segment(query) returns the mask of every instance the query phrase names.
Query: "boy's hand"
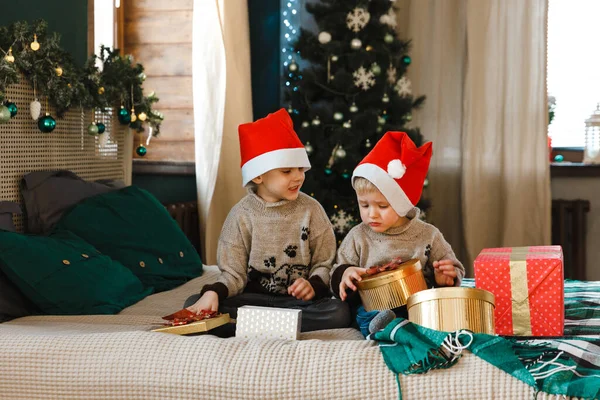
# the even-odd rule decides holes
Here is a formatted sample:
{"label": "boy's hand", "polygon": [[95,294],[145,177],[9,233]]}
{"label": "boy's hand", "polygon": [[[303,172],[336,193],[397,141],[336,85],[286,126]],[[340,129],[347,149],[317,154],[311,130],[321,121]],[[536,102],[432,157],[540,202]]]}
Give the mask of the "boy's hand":
{"label": "boy's hand", "polygon": [[288,294],[296,298],[297,299],[306,301],[310,300],[315,297],[315,292],[312,286],[309,281],[303,278],[298,278],[300,279],[295,280],[293,284],[288,287]]}
{"label": "boy's hand", "polygon": [[439,261],[434,261],[433,263],[435,280],[438,286],[453,286],[457,273],[454,265],[452,260],[441,260]]}
{"label": "boy's hand", "polygon": [[358,290],[354,283],[362,280],[361,275],[365,274],[367,270],[365,268],[355,267],[348,267],[344,272],[342,279],[339,286],[339,292],[340,298],[343,302],[347,297],[346,293],[346,289],[349,288],[354,291]]}
{"label": "boy's hand", "polygon": [[195,313],[195,314],[199,314],[201,310],[218,311],[219,303],[219,299],[217,293],[213,291],[209,290],[204,293],[196,303],[189,307],[187,307],[188,310]]}

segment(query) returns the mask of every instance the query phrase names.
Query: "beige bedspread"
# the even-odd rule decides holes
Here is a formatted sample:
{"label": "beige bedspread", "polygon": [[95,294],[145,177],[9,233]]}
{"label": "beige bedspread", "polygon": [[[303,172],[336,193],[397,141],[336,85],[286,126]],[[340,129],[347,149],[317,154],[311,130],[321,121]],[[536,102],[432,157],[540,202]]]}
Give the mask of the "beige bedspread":
{"label": "beige bedspread", "polygon": [[[351,329],[328,330],[303,334],[300,341],[222,339],[209,335],[186,337],[148,331],[162,322],[160,317],[179,309],[188,296],[197,292],[203,284],[214,281],[218,273],[215,267],[207,267],[204,275],[173,290],[153,295],[122,311],[118,316],[52,316],[20,318],[0,325],[0,399],[295,399],[398,399],[396,376],[386,367],[376,343],[364,340],[358,331]],[[403,399],[533,399],[533,389],[468,352],[452,369],[400,377]],[[540,395],[538,399],[553,398]]]}

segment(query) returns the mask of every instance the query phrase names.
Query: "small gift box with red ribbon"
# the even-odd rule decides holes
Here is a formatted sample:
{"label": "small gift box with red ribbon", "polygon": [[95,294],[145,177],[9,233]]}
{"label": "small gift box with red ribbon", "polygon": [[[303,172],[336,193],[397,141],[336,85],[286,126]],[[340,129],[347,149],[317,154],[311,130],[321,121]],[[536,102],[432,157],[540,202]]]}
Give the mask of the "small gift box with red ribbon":
{"label": "small gift box with red ribbon", "polygon": [[495,295],[495,333],[502,335],[529,336],[562,336],[564,331],[564,273],[562,248],[558,246],[533,246],[529,247],[501,248],[483,249],[474,261],[475,283],[476,287],[491,292]]}

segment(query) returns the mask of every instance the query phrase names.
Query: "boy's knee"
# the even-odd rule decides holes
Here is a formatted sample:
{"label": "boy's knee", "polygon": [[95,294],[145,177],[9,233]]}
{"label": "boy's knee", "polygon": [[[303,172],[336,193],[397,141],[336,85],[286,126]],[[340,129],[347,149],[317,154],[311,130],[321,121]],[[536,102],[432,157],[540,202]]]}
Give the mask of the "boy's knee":
{"label": "boy's knee", "polygon": [[201,296],[200,294],[196,294],[189,297],[188,298],[184,303],[183,309],[191,306],[197,302],[200,298]]}
{"label": "boy's knee", "polygon": [[332,302],[331,321],[332,328],[346,328],[350,326],[351,322],[351,314],[350,309],[347,303],[336,299],[331,299]]}

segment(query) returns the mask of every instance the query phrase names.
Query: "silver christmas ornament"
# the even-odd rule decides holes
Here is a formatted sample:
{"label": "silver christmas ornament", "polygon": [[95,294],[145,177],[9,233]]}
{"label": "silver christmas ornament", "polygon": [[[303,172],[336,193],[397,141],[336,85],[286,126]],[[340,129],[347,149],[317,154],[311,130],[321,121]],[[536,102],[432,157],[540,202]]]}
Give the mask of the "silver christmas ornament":
{"label": "silver christmas ornament", "polygon": [[352,49],[356,50],[361,48],[362,46],[362,42],[360,39],[356,38],[352,39],[350,44]]}
{"label": "silver christmas ornament", "polygon": [[325,31],[321,32],[320,32],[318,36],[318,40],[321,44],[325,44],[329,43],[332,39],[332,37],[330,33]]}
{"label": "silver christmas ornament", "polygon": [[312,121],[312,125],[317,126],[318,126],[322,123],[321,122],[319,118],[319,116],[316,116]]}
{"label": "silver christmas ornament", "polygon": [[307,153],[307,155],[311,156],[314,152],[314,148],[313,147],[310,143],[311,142],[306,142],[305,146],[304,147]]}
{"label": "silver christmas ornament", "polygon": [[336,150],[335,154],[336,158],[341,159],[345,158],[347,154],[346,152],[340,144]]}
{"label": "silver christmas ornament", "polygon": [[356,113],[358,110],[358,108],[354,102],[353,102],[351,106],[349,107],[349,111],[353,113]]}
{"label": "silver christmas ornament", "polygon": [[344,115],[340,112],[335,112],[333,115],[334,120],[339,121],[341,121],[343,119]]}
{"label": "silver christmas ornament", "polygon": [[30,113],[33,120],[37,120],[39,117],[41,113],[41,103],[37,100],[39,99],[36,99],[30,103]]}

